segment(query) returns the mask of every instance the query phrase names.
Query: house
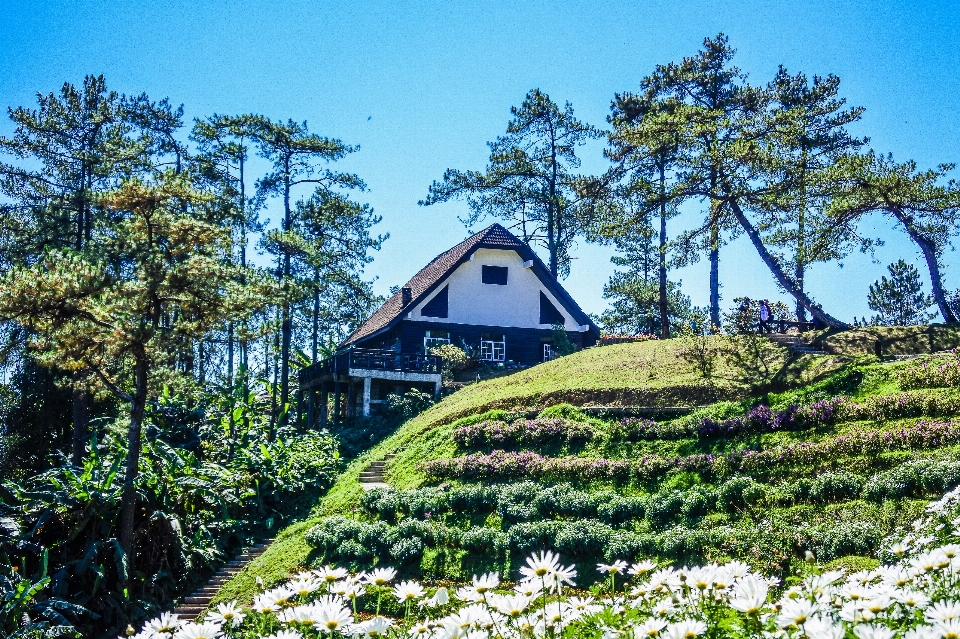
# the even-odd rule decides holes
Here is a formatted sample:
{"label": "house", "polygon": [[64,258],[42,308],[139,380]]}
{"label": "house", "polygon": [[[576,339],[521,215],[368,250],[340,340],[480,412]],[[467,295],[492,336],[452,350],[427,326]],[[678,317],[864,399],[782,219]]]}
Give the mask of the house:
{"label": "house", "polygon": [[316,403],[313,394],[320,387],[320,421],[325,423],[326,394],[335,392],[335,416],[340,417],[340,395],[345,392],[347,412],[369,414],[371,404],[382,403],[387,393],[417,387],[440,392],[440,362],[429,354],[431,348],[443,344],[456,344],[490,364],[512,363],[531,366],[554,357],[554,326],[563,326],[571,342],[579,347],[592,346],[599,339],[599,330],[554,277],[532,249],[499,224],[494,224],[438,256],[403,286],[341,344],[337,355],[303,370],[300,389],[311,392],[310,408]]}

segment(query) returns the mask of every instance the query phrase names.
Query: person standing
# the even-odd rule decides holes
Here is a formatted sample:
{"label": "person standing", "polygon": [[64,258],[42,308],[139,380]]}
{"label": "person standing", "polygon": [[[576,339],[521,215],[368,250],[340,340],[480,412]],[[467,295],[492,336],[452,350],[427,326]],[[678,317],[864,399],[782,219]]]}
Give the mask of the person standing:
{"label": "person standing", "polygon": [[770,332],[769,323],[772,313],[768,302],[765,298],[760,304],[759,309],[759,333],[765,333]]}

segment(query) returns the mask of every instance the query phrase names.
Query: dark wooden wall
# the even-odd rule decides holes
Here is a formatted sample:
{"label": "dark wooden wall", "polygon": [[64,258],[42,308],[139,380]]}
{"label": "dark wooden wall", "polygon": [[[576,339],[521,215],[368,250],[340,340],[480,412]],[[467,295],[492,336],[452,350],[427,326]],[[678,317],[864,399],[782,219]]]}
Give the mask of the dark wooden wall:
{"label": "dark wooden wall", "polygon": [[[543,343],[552,341],[552,330],[487,326],[403,320],[387,333],[357,344],[361,348],[391,348],[399,337],[401,353],[412,353],[422,351],[424,337],[427,330],[449,331],[452,345],[462,346],[461,340],[472,347],[478,349],[482,334],[487,333],[503,334],[505,338],[505,349],[506,359],[516,363],[529,365],[541,362],[543,358]],[[591,333],[568,332],[568,337],[574,345],[581,348],[592,346],[594,342]]]}

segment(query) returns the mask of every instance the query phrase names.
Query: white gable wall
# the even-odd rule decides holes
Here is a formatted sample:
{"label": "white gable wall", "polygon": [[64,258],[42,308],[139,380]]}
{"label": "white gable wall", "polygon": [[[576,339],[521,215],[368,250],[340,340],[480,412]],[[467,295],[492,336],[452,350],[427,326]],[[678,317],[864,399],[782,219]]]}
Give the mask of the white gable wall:
{"label": "white gable wall", "polygon": [[[524,268],[521,256],[512,250],[476,249],[471,261],[466,261],[437,286],[430,296],[415,306],[406,316],[412,320],[448,323],[544,329],[551,326],[539,324],[540,310],[539,294],[543,292],[565,319],[565,328],[569,331],[578,331],[578,325],[563,306],[542,283],[531,268]],[[448,295],[448,318],[423,317],[420,311],[445,285],[449,286]],[[508,267],[507,285],[483,284],[481,274],[483,265]]]}

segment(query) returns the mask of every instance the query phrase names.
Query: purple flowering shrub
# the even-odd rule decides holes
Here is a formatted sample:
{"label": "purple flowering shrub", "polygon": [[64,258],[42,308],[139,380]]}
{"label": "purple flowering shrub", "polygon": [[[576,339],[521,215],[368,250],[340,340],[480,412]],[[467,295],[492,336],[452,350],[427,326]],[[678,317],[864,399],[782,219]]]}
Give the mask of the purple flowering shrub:
{"label": "purple flowering shrub", "polygon": [[490,448],[503,448],[518,445],[540,445],[558,443],[583,443],[590,440],[594,435],[594,429],[590,424],[558,418],[537,418],[509,422],[497,420],[488,420],[459,427],[453,431],[453,438],[459,447],[465,449]]}
{"label": "purple flowering shrub", "polygon": [[686,471],[706,473],[712,476],[721,476],[732,471],[765,472],[797,465],[817,465],[840,458],[876,454],[889,451],[938,448],[960,443],[960,422],[919,421],[915,424],[890,431],[862,430],[824,440],[797,443],[764,450],[740,450],[725,454],[702,453],[684,456],[665,456],[650,454],[631,460],[618,460],[570,456],[562,457],[548,457],[529,451],[511,452],[499,450],[425,462],[421,467],[430,480],[458,479],[469,481],[497,481],[526,478],[548,481],[644,481],[661,478],[669,472]]}
{"label": "purple flowering shrub", "polygon": [[901,387],[905,389],[930,388],[953,388],[960,387],[960,348],[954,348],[945,356],[937,356],[929,358],[919,358],[913,363],[898,370],[896,374]]}

